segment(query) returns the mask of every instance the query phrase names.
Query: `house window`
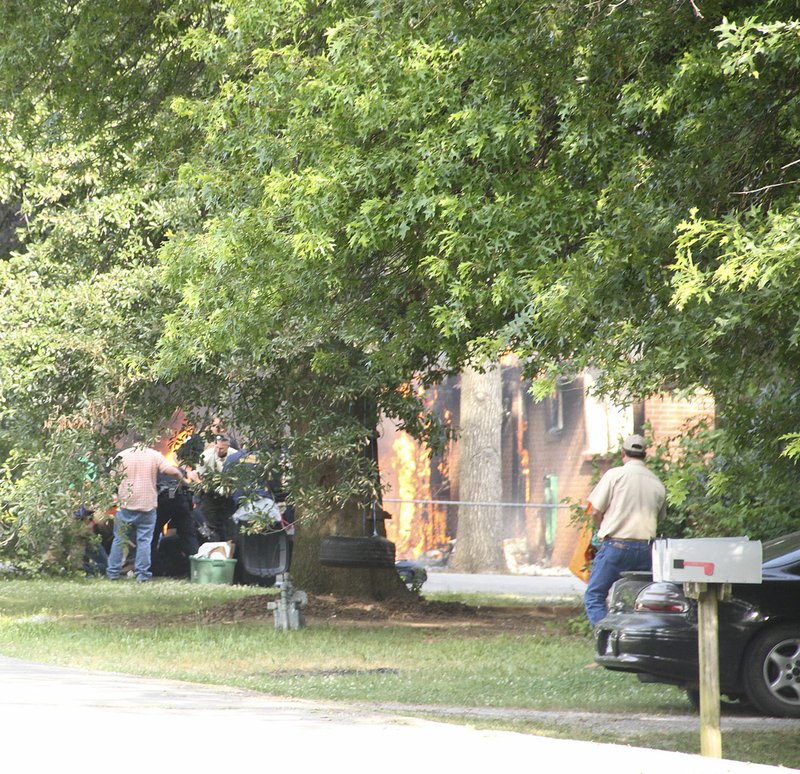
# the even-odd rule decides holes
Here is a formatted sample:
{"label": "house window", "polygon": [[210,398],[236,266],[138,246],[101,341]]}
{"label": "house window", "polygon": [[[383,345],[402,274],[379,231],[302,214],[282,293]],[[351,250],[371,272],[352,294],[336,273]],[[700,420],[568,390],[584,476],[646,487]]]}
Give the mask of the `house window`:
{"label": "house window", "polygon": [[552,395],[545,399],[545,406],[547,429],[549,433],[556,434],[561,433],[564,428],[563,392],[562,388],[559,384]]}

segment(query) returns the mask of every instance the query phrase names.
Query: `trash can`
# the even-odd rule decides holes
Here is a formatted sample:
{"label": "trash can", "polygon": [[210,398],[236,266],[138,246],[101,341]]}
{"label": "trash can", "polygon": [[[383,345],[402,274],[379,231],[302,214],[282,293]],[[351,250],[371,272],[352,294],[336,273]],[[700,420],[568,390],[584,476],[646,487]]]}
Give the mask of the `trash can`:
{"label": "trash can", "polygon": [[233,582],[250,585],[272,586],[275,582],[276,576],[288,572],[291,558],[292,540],[284,530],[267,533],[241,534],[237,539],[236,554],[239,560]]}

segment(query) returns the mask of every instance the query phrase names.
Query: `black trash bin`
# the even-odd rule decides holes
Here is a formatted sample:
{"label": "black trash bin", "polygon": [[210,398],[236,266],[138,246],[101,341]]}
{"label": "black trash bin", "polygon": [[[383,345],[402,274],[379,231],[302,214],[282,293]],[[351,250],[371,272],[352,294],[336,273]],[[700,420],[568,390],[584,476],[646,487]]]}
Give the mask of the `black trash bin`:
{"label": "black trash bin", "polygon": [[291,560],[292,539],[284,529],[272,532],[252,534],[240,534],[237,539],[235,555],[238,559],[234,582],[245,585],[273,586],[277,576],[289,571]]}

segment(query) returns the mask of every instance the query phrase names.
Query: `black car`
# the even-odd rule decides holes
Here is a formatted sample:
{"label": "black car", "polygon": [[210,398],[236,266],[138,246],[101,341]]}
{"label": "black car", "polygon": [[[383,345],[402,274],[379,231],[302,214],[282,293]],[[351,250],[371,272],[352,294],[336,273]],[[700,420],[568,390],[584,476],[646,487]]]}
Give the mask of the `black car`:
{"label": "black car", "polygon": [[[721,693],[730,699],[750,703],[763,714],[800,718],[800,531],[763,543],[762,584],[733,584],[730,598],[719,603],[719,653]],[[649,573],[627,573],[611,588],[608,615],[595,626],[596,661],[606,669],[635,673],[642,682],[668,683],[684,688],[692,702],[696,702],[699,688],[698,680],[697,609],[695,600],[687,598],[680,583],[654,581]]]}

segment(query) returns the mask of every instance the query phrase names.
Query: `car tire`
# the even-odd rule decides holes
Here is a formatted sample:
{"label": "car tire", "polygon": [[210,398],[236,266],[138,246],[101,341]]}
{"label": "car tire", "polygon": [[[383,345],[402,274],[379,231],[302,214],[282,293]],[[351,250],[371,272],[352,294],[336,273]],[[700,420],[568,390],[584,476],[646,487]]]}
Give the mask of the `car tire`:
{"label": "car tire", "polygon": [[759,634],[747,649],[743,669],[743,675],[746,692],[752,703],[759,711],[767,715],[800,718],[800,624],[785,624],[773,627]]}
{"label": "car tire", "polygon": [[395,568],[395,544],[387,539],[379,536],[367,537],[354,537],[332,536],[322,539],[320,546],[320,561],[323,565],[337,567],[378,568]]}

